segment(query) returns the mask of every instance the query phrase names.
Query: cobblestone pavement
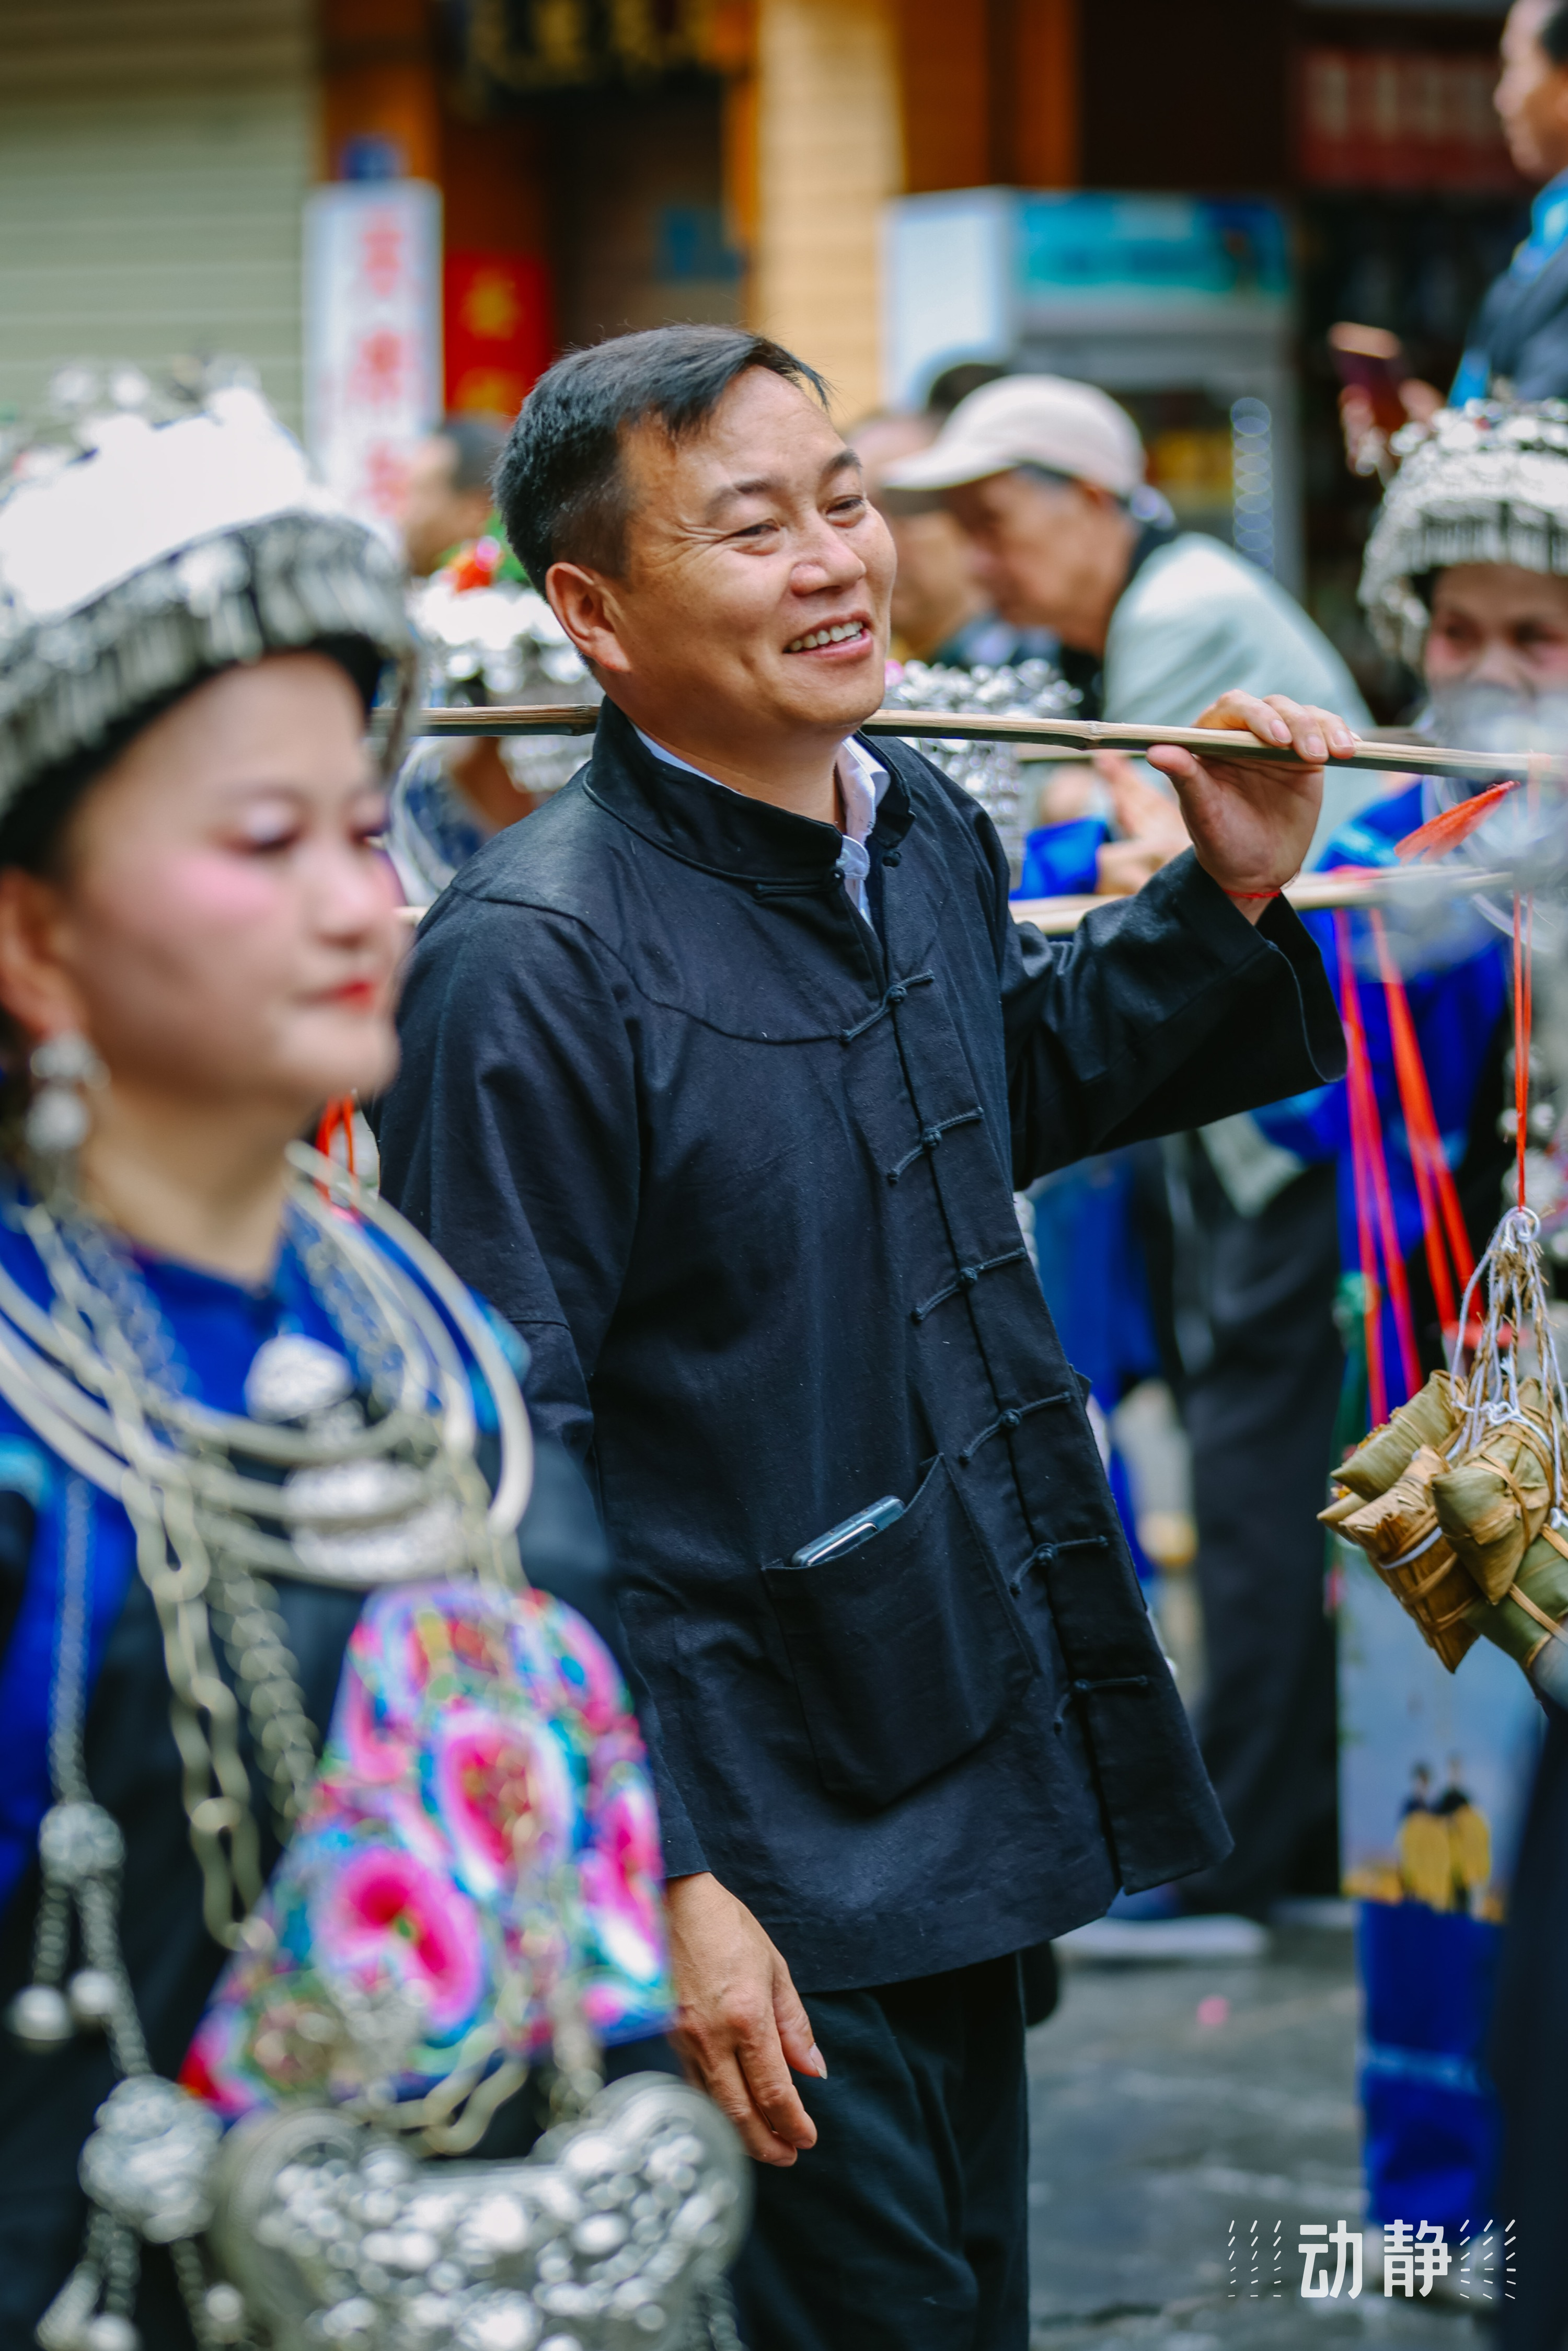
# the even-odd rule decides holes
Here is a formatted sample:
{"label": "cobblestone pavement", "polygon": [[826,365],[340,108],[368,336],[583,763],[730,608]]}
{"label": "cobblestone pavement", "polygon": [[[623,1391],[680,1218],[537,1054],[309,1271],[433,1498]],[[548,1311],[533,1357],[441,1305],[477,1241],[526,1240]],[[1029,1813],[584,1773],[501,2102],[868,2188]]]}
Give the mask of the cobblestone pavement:
{"label": "cobblestone pavement", "polygon": [[[1301,2220],[1358,2222],[1363,2203],[1354,2080],[1357,2001],[1348,1932],[1277,1933],[1270,1959],[1251,1965],[1069,1966],[1057,2015],[1030,2034],[1032,2351],[1323,2351],[1343,2345],[1424,2346],[1430,2351],[1483,2351],[1490,2334],[1463,2305],[1385,2298],[1373,2279],[1357,2301],[1302,2301],[1296,2231]],[[1250,2298],[1250,2231],[1256,2220],[1263,2253],[1260,2297]],[[1242,2254],[1237,2295],[1228,2287],[1228,2241],[1232,2222]],[[1271,2294],[1275,2222],[1281,2222],[1282,2292]]]}

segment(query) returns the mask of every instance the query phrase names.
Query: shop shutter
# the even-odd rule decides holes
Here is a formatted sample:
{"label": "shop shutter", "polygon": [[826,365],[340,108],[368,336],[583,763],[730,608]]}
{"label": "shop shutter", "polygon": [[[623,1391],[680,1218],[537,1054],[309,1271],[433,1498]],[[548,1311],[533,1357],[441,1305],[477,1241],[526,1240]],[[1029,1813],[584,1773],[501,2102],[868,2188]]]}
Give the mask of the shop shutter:
{"label": "shop shutter", "polygon": [[0,416],[36,409],[53,369],[70,358],[125,358],[156,369],[180,352],[241,353],[257,364],[267,392],[296,430],[300,423],[301,360],[300,276],[301,204],[316,163],[316,100],[310,0],[0,0]]}

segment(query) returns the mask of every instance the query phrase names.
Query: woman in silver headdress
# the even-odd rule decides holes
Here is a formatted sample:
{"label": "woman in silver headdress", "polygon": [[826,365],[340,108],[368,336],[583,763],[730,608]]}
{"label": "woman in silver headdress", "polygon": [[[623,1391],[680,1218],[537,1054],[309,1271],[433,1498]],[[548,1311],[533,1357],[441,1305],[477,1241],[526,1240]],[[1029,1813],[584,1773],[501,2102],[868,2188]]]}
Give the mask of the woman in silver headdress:
{"label": "woman in silver headdress", "polygon": [[[488,536],[456,549],[419,589],[413,601],[416,624],[433,656],[432,699],[451,707],[528,703],[593,707],[602,695],[542,596],[534,591],[503,540]],[[567,735],[503,738],[474,737],[413,745],[392,792],[387,845],[411,904],[428,905],[490,835],[526,817],[568,781],[588,756],[585,738]]]}
{"label": "woman in silver headdress", "polygon": [[[1397,437],[1404,460],[1369,542],[1361,596],[1382,642],[1424,669],[1437,739],[1486,747],[1568,748],[1568,402],[1511,406],[1473,404]],[[1490,2208],[1507,2220],[1516,2247],[1496,2329],[1503,2351],[1553,2351],[1568,2328],[1568,2274],[1552,2251],[1568,2185],[1563,2116],[1568,2098],[1568,2043],[1554,2006],[1568,1933],[1568,1714],[1543,1697],[1548,1729],[1513,1881],[1497,1997],[1490,2069],[1502,2100],[1504,2128],[1500,2178]],[[1529,1204],[1542,1215],[1560,1288],[1568,1250],[1568,993],[1560,916],[1565,852],[1563,802],[1550,798],[1536,819],[1524,810],[1522,848],[1547,896],[1537,900],[1534,1052],[1543,1061],[1546,1089],[1537,1088],[1525,1177]],[[1478,837],[1486,862],[1490,827]]]}
{"label": "woman in silver headdress", "polygon": [[[713,2278],[739,2226],[738,2163],[706,2103],[669,2079],[604,2091],[586,2134],[569,2119],[598,2086],[597,2043],[647,2051],[666,2015],[656,1833],[634,1725],[612,1657],[580,1615],[522,1582],[517,1536],[535,1466],[515,1374],[521,1353],[406,1226],[292,1140],[328,1100],[389,1078],[400,922],[364,721],[384,682],[406,697],[413,653],[391,559],[311,482],[296,446],[243,387],[165,404],[123,382],[21,460],[0,509],[0,2340],[64,2351],[339,2340],[371,2346],[723,2342]],[[554,1550],[559,1589],[603,1600],[591,1516],[546,1463],[554,1511],[523,1554]],[[552,2113],[559,2127],[532,2159],[429,2172],[422,2156],[519,2157]],[[553,2050],[551,2108],[514,2095]]]}
{"label": "woman in silver headdress", "polygon": [[1506,748],[1519,749],[1518,726],[1568,726],[1568,402],[1552,401],[1525,405],[1473,402],[1404,430],[1395,444],[1403,460],[1369,537],[1359,596],[1381,644],[1422,675],[1430,693],[1436,739],[1485,748],[1477,727],[1510,729]]}

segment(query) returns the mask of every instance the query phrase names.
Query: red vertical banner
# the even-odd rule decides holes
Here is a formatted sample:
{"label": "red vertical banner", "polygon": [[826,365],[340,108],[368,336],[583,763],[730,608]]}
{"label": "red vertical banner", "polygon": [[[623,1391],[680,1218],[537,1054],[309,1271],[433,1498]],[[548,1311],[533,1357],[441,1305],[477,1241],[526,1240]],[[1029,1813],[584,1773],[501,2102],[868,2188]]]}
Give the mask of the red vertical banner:
{"label": "red vertical banner", "polygon": [[1301,133],[1302,177],[1317,186],[1354,184],[1354,147],[1351,106],[1351,57],[1342,49],[1312,49],[1305,55],[1301,90]]}
{"label": "red vertical banner", "polygon": [[1359,154],[1362,184],[1398,186],[1406,183],[1404,132],[1405,61],[1398,53],[1369,52],[1357,57],[1352,95]]}
{"label": "red vertical banner", "polygon": [[447,253],[444,267],[445,405],[449,411],[513,415],[552,357],[552,310],[549,275],[546,263],[535,255],[471,250]]}

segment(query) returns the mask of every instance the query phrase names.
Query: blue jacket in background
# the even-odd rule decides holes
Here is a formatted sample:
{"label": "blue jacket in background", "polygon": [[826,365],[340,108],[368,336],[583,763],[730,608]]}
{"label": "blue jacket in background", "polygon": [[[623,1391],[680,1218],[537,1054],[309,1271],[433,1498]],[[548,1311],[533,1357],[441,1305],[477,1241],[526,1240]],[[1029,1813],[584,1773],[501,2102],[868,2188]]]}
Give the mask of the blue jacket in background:
{"label": "blue jacket in background", "polygon": [[[1478,1087],[1498,1023],[1510,999],[1506,941],[1466,904],[1437,932],[1405,938],[1391,919],[1388,935],[1404,970],[1406,991],[1448,1165],[1457,1170],[1465,1152]],[[1422,1216],[1395,1067],[1385,992],[1380,981],[1369,917],[1354,910],[1348,919],[1368,1056],[1381,1124],[1399,1248],[1406,1258],[1422,1243]],[[1342,1260],[1348,1271],[1360,1264],[1346,1081],[1342,1080],[1289,1098],[1253,1114],[1266,1137],[1307,1165],[1337,1159]],[[1335,834],[1320,862],[1322,869],[1396,864],[1396,844],[1436,811],[1428,786],[1419,781],[1396,795],[1365,807]],[[1320,947],[1337,1003],[1341,983],[1334,916],[1323,911],[1301,918]]]}

